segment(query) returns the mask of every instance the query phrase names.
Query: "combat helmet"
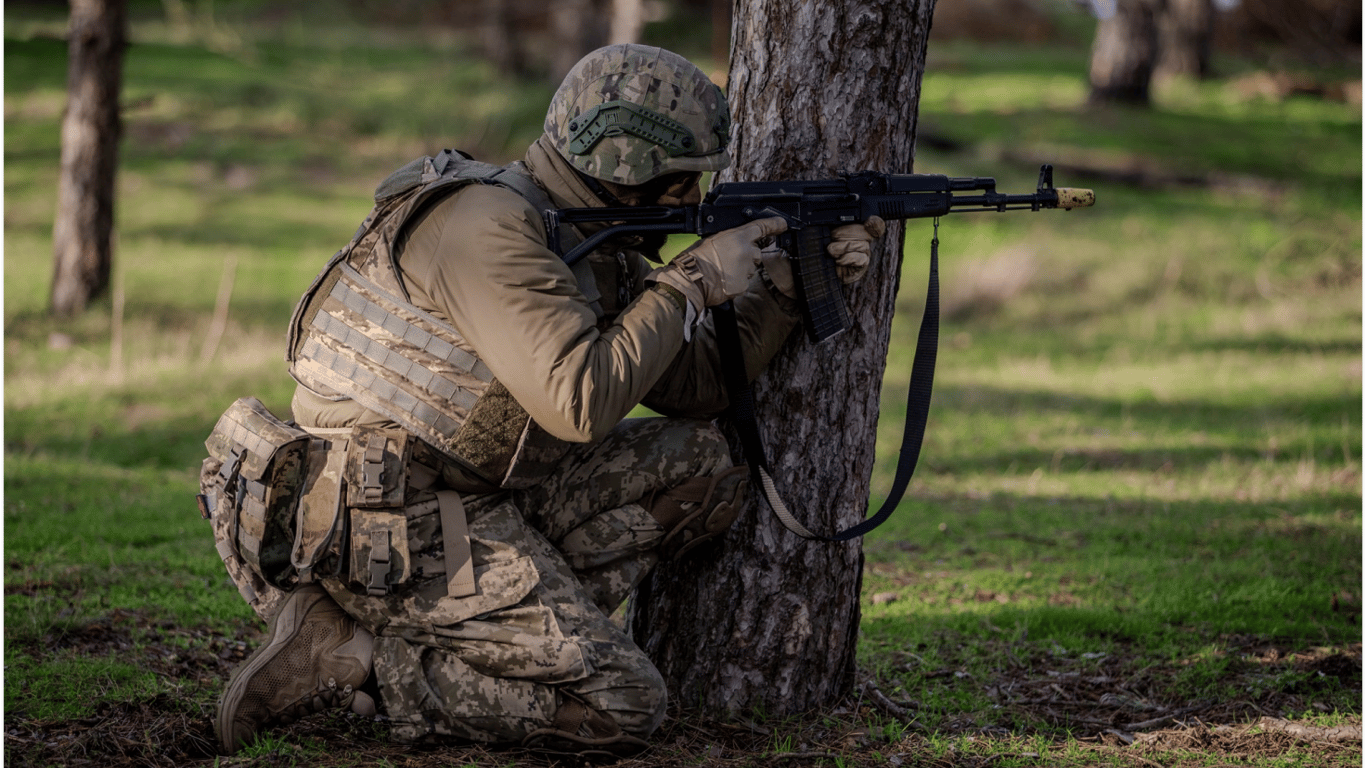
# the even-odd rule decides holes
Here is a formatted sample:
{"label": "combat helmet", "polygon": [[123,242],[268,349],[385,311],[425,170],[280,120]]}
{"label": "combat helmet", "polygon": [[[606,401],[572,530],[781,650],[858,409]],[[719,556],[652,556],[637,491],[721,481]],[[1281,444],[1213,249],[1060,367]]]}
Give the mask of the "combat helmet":
{"label": "combat helmet", "polygon": [[571,69],[550,103],[544,130],[559,153],[574,167],[590,177],[626,185],[639,185],[666,173],[716,171],[729,166],[730,113],[724,94],[699,68],[682,57],[665,49],[635,44],[621,44],[604,47],[585,56]]}

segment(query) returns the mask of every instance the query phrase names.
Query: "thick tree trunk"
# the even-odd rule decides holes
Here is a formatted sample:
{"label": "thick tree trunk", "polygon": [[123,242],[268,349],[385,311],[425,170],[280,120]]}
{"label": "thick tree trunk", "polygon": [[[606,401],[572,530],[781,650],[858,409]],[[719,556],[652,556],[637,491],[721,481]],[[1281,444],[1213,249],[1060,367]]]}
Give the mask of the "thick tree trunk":
{"label": "thick tree trunk", "polygon": [[54,276],[50,300],[53,313],[63,317],[77,314],[108,287],[112,258],[112,238],[117,151],[121,130],[119,99],[125,40],[126,0],[71,0],[69,40],[68,102],[61,129],[61,157],[57,207],[54,225]]}
{"label": "thick tree trunk", "polygon": [[[634,635],[658,664],[675,696],[686,704],[734,711],[760,705],[769,713],[802,712],[834,703],[853,686],[862,560],[861,543],[807,542],[788,532],[755,498],[721,544],[678,566],[663,565],[639,591],[630,621]],[[800,0],[741,0],[735,8],[728,95],[735,118],[734,166],[727,176],[737,179],[828,178],[843,170],[911,171],[918,102],[934,0],[811,3]],[[814,348],[797,334],[755,385],[756,401],[773,474],[790,507],[810,529],[829,534],[862,520],[868,505],[880,389],[900,268],[902,227],[895,223],[874,247],[872,266],[864,280],[849,290],[854,326],[831,342]]]}
{"label": "thick tree trunk", "polygon": [[1215,25],[1215,8],[1212,0],[1167,0],[1165,8],[1158,20],[1159,51],[1154,74],[1157,79],[1175,77],[1205,78],[1209,72],[1211,48]]}
{"label": "thick tree trunk", "polygon": [[1115,13],[1099,22],[1094,41],[1090,66],[1091,103],[1117,102],[1144,105],[1149,103],[1151,81],[1158,51],[1158,34],[1157,19],[1163,0],[1118,0]]}

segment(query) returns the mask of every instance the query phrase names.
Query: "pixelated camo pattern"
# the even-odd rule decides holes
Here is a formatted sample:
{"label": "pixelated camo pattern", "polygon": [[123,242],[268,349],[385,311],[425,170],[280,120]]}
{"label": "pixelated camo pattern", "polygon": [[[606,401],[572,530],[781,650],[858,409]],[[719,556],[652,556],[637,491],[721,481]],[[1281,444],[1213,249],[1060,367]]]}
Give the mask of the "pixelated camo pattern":
{"label": "pixelated camo pattern", "polygon": [[201,465],[200,490],[208,500],[217,548],[230,576],[246,600],[263,618],[272,614],[286,596],[278,587],[292,587],[294,575],[289,567],[295,516],[305,472],[305,458],[310,446],[309,434],[281,422],[257,398],[240,398],[220,418],[204,443],[209,455]]}
{"label": "pixelated camo pattern", "polygon": [[514,742],[549,723],[557,705],[555,690],[562,687],[613,718],[630,734],[648,737],[662,719],[666,696],[663,681],[645,654],[607,618],[658,560],[654,550],[666,533],[647,511],[655,495],[695,477],[715,475],[731,466],[725,441],[709,422],[672,419],[636,419],[623,422],[598,444],[578,446],[543,484],[531,490],[461,497],[467,513],[478,592],[468,598],[445,597],[439,507],[430,492],[414,493],[405,509],[414,578],[411,584],[381,598],[349,590],[340,578],[322,582],[348,613],[376,633],[375,670],[395,738],[411,742],[446,736],[486,742]]}
{"label": "pixelated camo pattern", "polygon": [[[588,54],[570,71],[552,100],[543,127],[562,157],[589,176],[628,185],[641,184],[664,173],[678,171],[716,171],[729,165],[729,156],[723,151],[729,139],[729,111],[724,94],[700,69],[682,57],[664,49],[635,44],[611,45]],[[692,153],[671,158],[660,146],[629,135],[603,137],[586,155],[573,155],[567,150],[571,139],[569,123],[597,105],[620,99],[641,106],[687,126],[699,144]]]}

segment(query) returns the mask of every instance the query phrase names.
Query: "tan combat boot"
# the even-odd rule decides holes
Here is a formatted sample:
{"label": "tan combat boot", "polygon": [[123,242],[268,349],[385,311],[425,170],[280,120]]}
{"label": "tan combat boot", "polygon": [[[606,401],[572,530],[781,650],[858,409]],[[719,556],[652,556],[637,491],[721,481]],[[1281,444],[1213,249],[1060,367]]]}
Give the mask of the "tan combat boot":
{"label": "tan combat boot", "polygon": [[525,749],[563,755],[571,755],[590,761],[611,761],[637,755],[648,748],[648,743],[623,731],[614,719],[588,705],[573,695],[560,690],[558,697],[560,702],[549,728],[534,730],[524,738],[522,745]]}
{"label": "tan combat boot", "polygon": [[269,639],[233,672],[220,699],[215,726],[223,754],[231,754],[251,741],[261,728],[293,722],[302,716],[332,708],[349,707],[361,714],[374,714],[374,699],[357,689],[371,674],[374,636],[351,619],[320,585],[308,585],[293,591],[270,623]]}

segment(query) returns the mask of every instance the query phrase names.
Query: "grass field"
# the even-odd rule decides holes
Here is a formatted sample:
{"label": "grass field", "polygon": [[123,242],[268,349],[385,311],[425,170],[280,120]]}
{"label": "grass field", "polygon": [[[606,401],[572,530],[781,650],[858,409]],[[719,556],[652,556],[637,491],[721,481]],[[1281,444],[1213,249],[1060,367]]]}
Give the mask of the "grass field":
{"label": "grass field", "polygon": [[[1303,96],[1277,102],[1244,95],[1232,79],[1170,86],[1151,110],[1085,107],[1086,40],[1042,49],[933,44],[922,101],[918,171],[996,176],[1003,190],[1032,190],[1039,162],[1055,163],[1060,185],[1095,186],[1099,204],[1086,212],[948,217],[941,227],[945,313],[938,380],[920,471],[897,515],[866,540],[859,695],[835,711],[787,720],[675,712],[643,765],[1302,766],[1361,765],[1361,107]],[[298,293],[367,212],[372,185],[410,157],[457,145],[490,160],[510,160],[537,134],[549,84],[501,80],[454,35],[421,33],[228,5],[177,22],[137,17],[127,57],[115,292],[77,320],[59,324],[45,315],[65,66],[60,17],[6,7],[4,191],[5,453],[5,763],[17,765],[503,765],[536,760],[514,752],[394,750],[380,725],[326,717],[284,730],[231,761],[213,758],[210,713],[227,672],[260,641],[260,628],[227,580],[193,502],[204,436],[230,401],[251,393],[282,414],[293,388],[282,359],[283,327]],[[923,285],[929,226],[912,226],[885,390],[874,503],[891,483]],[[214,306],[231,280],[227,332],[212,332]],[[660,26],[653,42],[697,53]],[[1220,70],[1237,76],[1258,63],[1226,60]]]}

